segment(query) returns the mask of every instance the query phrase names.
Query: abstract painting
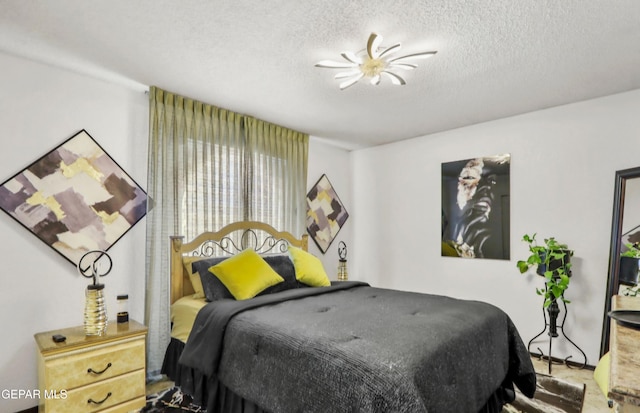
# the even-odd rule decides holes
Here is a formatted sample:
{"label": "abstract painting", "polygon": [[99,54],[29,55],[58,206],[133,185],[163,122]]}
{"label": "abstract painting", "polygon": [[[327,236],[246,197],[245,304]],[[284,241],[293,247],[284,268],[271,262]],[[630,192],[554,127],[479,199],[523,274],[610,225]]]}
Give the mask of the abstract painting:
{"label": "abstract painting", "polygon": [[91,250],[107,250],[141,219],[146,213],[147,195],[96,142],[86,131],[82,130],[5,182],[0,187],[0,208],[69,261],[76,265],[84,253]]}
{"label": "abstract painting", "polygon": [[307,230],[316,244],[323,254],[326,252],[349,216],[349,215],[332,186],[327,177],[323,174],[316,184],[313,186],[307,195]]}
{"label": "abstract painting", "polygon": [[510,154],[494,155],[444,163],[442,165],[442,219],[441,223],[442,246],[441,255],[467,258],[510,259]]}

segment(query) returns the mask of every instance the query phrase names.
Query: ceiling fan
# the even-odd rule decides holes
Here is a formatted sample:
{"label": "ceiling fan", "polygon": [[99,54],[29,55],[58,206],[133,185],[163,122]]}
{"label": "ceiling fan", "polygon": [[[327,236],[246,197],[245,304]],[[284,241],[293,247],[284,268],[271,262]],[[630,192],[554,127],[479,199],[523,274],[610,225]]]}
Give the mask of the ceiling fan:
{"label": "ceiling fan", "polygon": [[387,47],[381,46],[383,40],[382,36],[372,32],[368,39],[366,49],[358,52],[344,52],[340,55],[345,59],[345,63],[341,61],[324,60],[315,64],[316,67],[332,69],[346,69],[333,77],[343,81],[338,85],[342,91],[364,78],[369,78],[369,82],[373,85],[378,85],[383,77],[389,78],[393,85],[405,85],[406,81],[394,71],[397,69],[412,70],[418,67],[413,60],[431,57],[437,53],[436,51],[420,52],[398,57],[391,57],[401,49],[400,43]]}

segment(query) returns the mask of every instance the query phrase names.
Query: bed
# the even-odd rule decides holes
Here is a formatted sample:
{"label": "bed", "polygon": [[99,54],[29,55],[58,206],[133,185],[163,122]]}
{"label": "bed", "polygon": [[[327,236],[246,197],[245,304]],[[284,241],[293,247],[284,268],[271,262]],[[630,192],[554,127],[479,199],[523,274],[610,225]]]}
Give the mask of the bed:
{"label": "bed", "polygon": [[[501,412],[502,405],[514,399],[514,385],[530,398],[535,391],[536,376],[527,350],[509,316],[490,304],[434,295],[377,288],[355,281],[338,282],[304,277],[316,270],[318,261],[307,252],[307,235],[298,238],[259,222],[237,222],[215,232],[207,232],[186,243],[180,235],[171,237],[171,274],[172,338],[166,353],[162,371],[210,413],[383,412],[437,413],[456,412]],[[230,282],[225,266],[243,255],[254,257],[254,253],[284,280],[255,289],[244,295],[244,286],[234,285],[240,267],[245,274],[250,271],[239,265]]]}

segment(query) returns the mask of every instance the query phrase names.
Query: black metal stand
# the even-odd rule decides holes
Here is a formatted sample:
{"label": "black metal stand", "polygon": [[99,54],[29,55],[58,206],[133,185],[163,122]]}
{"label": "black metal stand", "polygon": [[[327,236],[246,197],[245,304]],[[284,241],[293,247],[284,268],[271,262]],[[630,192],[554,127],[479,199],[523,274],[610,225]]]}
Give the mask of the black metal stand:
{"label": "black metal stand", "polygon": [[[567,308],[565,303],[561,300],[564,310],[564,316],[561,324],[557,324],[557,320],[560,310],[557,300],[554,299],[547,309],[547,311],[543,306],[543,314],[545,323],[545,327],[540,333],[530,340],[527,347],[530,354],[541,359],[548,359],[548,372],[551,374],[553,360],[552,355],[552,343],[554,338],[559,337],[558,330],[561,332],[565,339],[571,343],[574,347],[580,351],[584,359],[583,363],[579,368],[581,369],[587,366],[587,357],[583,350],[568,337],[564,331],[563,327],[567,317]],[[544,333],[548,328],[549,342],[549,348],[548,355],[544,355],[542,350],[538,347],[539,354],[533,353],[531,352],[530,347],[533,341]],[[572,356],[570,355],[564,359],[564,364],[570,367],[569,360]],[[550,318],[547,320],[547,312]]]}

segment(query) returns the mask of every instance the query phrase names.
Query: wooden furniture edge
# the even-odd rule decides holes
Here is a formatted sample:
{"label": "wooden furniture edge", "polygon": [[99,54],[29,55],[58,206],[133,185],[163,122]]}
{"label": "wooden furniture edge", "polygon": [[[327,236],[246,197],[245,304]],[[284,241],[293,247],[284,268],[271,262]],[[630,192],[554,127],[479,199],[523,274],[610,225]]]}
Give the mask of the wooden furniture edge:
{"label": "wooden furniture edge", "polygon": [[36,333],[34,336],[39,352],[44,356],[52,356],[58,353],[63,353],[72,350],[87,348],[99,345],[108,344],[115,341],[124,340],[134,340],[147,335],[148,327],[131,319],[127,324],[131,323],[132,329],[127,326],[127,330],[118,330],[119,326],[115,323],[109,324],[108,329],[115,329],[115,331],[102,336],[84,336],[86,341],[61,342],[63,343],[54,344],[51,337],[54,333],[66,335],[70,341],[82,336],[83,326],[77,326]]}
{"label": "wooden furniture edge", "polygon": [[[637,335],[637,330],[624,326],[619,325],[615,320],[611,320],[610,327],[611,331],[609,353],[610,351],[610,377],[608,398],[623,405],[636,406],[640,406],[640,399],[638,396],[640,389],[632,389],[624,386],[620,386],[614,381],[620,372],[616,371],[621,363],[619,359],[619,343],[618,343],[620,331],[632,334]],[[615,295],[612,300],[612,310],[640,310],[640,301],[630,301],[638,298]],[[635,363],[638,368],[640,364]]]}

